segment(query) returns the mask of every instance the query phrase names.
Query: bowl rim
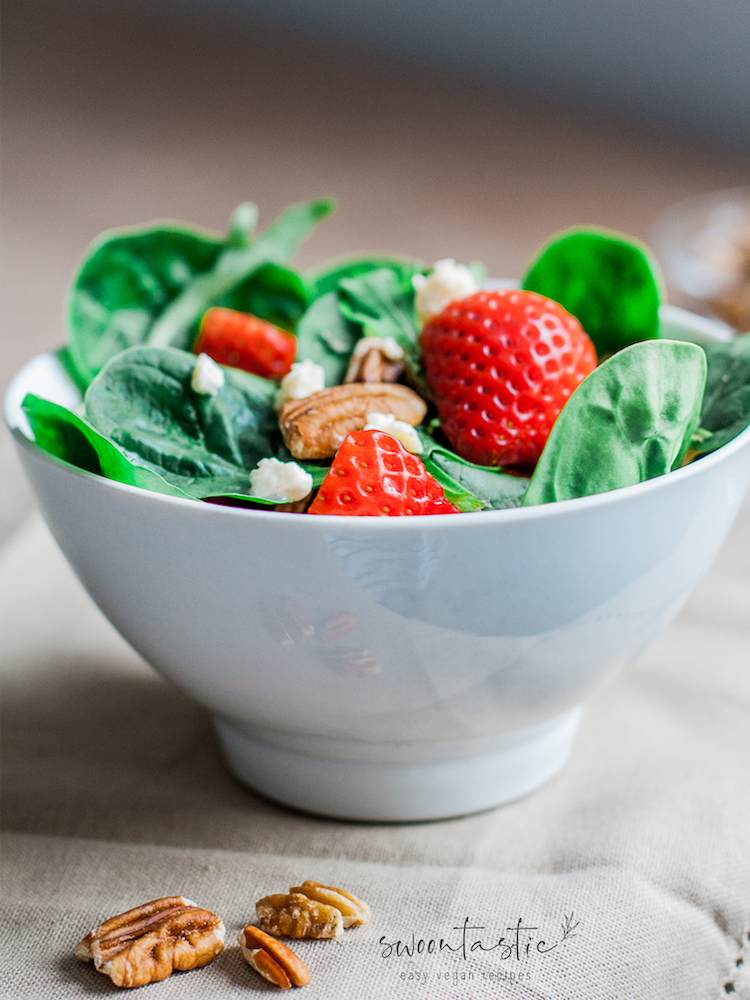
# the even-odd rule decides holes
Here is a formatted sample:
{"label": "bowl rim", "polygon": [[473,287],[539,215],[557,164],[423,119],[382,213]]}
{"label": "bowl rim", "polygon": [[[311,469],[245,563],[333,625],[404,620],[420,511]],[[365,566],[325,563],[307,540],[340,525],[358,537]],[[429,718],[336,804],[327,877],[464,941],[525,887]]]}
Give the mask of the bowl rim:
{"label": "bowl rim", "polygon": [[[43,357],[55,358],[53,352],[45,351],[33,357],[20,368],[6,390],[3,411],[5,421],[17,445],[63,472],[95,481],[100,489],[133,495],[133,501],[168,505],[203,518],[235,518],[263,522],[272,517],[272,524],[307,525],[310,531],[315,523],[329,531],[332,525],[344,530],[371,529],[381,531],[402,530],[456,530],[456,526],[484,524],[488,526],[561,516],[621,502],[662,489],[678,488],[680,484],[711,469],[750,444],[750,425],[717,450],[686,466],[646,481],[597,494],[531,506],[461,513],[460,517],[417,515],[410,517],[343,517],[339,515],[318,515],[313,518],[302,518],[299,514],[210,503],[160,493],[116,481],[76,467],[45,451],[21,429],[17,422],[18,386],[27,371]],[[731,339],[719,323],[675,306],[665,304],[660,307],[660,316],[695,334],[699,340],[724,341]]]}

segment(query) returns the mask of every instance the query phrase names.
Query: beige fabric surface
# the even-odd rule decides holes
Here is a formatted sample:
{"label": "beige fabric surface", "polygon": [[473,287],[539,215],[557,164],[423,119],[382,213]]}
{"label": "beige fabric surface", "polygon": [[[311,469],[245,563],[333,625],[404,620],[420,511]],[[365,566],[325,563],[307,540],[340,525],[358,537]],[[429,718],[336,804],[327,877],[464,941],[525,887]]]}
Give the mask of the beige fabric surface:
{"label": "beige fabric surface", "polygon": [[[147,994],[164,998],[253,996],[272,990],[243,964],[233,940],[260,896],[310,877],[360,894],[373,907],[373,921],[336,942],[304,942],[298,950],[312,971],[309,999],[414,997],[699,1000],[749,996],[750,847],[750,505],[746,505],[717,563],[676,621],[639,660],[590,700],[570,764],[557,780],[525,799],[489,813],[446,822],[395,826],[340,823],[297,814],[253,796],[226,773],[206,714],[151,671],[113,630],[87,597],[36,515],[13,536],[0,555],[4,706],[2,997],[107,997],[116,992],[107,979],[72,958],[72,947],[89,928],[110,915],[159,895],[181,893],[217,911],[227,924],[230,947],[209,968],[174,976]],[[389,942],[442,938],[459,947],[467,918],[467,952],[388,956]],[[471,942],[515,941],[517,921],[537,929],[520,932],[520,958],[499,949],[470,951]],[[574,933],[561,941],[566,918]]]}

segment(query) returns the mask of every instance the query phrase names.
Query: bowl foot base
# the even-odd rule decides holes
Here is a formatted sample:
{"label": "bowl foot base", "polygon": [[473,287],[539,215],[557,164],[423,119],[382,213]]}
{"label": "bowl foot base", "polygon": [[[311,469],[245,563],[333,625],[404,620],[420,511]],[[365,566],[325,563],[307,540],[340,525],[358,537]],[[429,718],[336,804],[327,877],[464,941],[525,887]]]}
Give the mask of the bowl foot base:
{"label": "bowl foot base", "polygon": [[[490,752],[486,752],[486,741],[462,741],[460,758],[408,762],[414,745],[403,744],[404,762],[333,758],[280,747],[250,735],[242,725],[217,716],[214,721],[229,768],[239,780],[269,798],[304,811],[342,819],[378,822],[418,821],[454,817],[492,808],[527,794],[553,777],[567,761],[582,711],[578,707],[539,726],[504,734]],[[450,744],[437,744],[437,758],[450,749]],[[471,754],[470,743],[482,744],[483,752]]]}

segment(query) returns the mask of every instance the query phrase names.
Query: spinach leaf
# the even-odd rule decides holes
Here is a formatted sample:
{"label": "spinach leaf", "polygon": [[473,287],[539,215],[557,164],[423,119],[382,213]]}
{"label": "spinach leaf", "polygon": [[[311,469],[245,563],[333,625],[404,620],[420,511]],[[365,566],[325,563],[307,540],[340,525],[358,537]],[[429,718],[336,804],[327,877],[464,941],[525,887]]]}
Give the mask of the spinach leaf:
{"label": "spinach leaf", "polygon": [[[22,405],[34,433],[37,444],[46,451],[73,466],[125,484],[186,499],[204,499],[219,503],[231,501],[233,506],[260,507],[275,507],[278,503],[249,495],[247,476],[231,476],[226,479],[215,478],[189,487],[187,491],[168,481],[155,471],[130,460],[114,443],[99,433],[79,415],[50,401],[28,394]],[[311,469],[315,486],[319,486],[327,469]],[[203,496],[209,486],[211,491],[210,496]],[[234,492],[236,487],[247,492]]]}
{"label": "spinach leaf", "polygon": [[236,287],[222,300],[213,304],[252,314],[268,321],[287,331],[293,332],[300,318],[308,306],[311,299],[311,290],[304,278],[292,269],[275,264],[267,264],[259,269],[244,282]]}
{"label": "spinach leaf", "polygon": [[339,282],[343,279],[360,277],[373,271],[385,268],[398,273],[413,266],[410,262],[401,259],[385,256],[369,256],[365,257],[348,258],[328,264],[311,272],[308,277],[316,291],[316,297],[321,296],[338,289]]}
{"label": "spinach leaf", "polygon": [[317,290],[326,289],[312,303],[300,320],[297,328],[298,346],[297,359],[311,359],[325,368],[327,386],[340,384],[344,379],[352,351],[363,333],[385,338],[391,336],[404,348],[414,369],[418,368],[418,332],[411,277],[421,269],[418,264],[387,258],[361,258],[342,262],[311,276]]}
{"label": "spinach leaf", "polygon": [[[86,416],[93,427],[110,440],[135,464],[152,470],[192,497],[251,496],[249,473],[263,457],[276,457],[283,461],[292,460],[283,443],[272,404],[275,384],[236,369],[225,368],[225,385],[215,397],[196,394],[189,384],[196,357],[176,349],[132,348],[112,359],[90,386],[85,397]],[[327,469],[317,463],[301,464],[311,473],[318,485]]]}
{"label": "spinach leaf", "polygon": [[415,295],[411,281],[413,275],[420,272],[420,266],[408,263],[397,268],[380,268],[355,278],[346,278],[339,281],[341,311],[347,319],[362,326],[365,334],[384,338],[393,337],[404,350],[411,369],[417,373],[420,367],[419,326],[415,306]]}
{"label": "spinach leaf", "polygon": [[220,239],[211,235],[160,223],[141,230],[104,234],[93,245],[73,282],[67,305],[68,355],[78,375],[76,380],[87,386],[108,360],[123,350],[141,343],[145,340],[156,316],[200,274],[213,267],[224,246]]}
{"label": "spinach leaf", "polygon": [[470,492],[481,500],[484,507],[497,510],[520,506],[529,482],[528,478],[507,474],[496,468],[473,465],[444,450],[440,450],[432,454],[430,462],[438,468],[443,475],[449,475],[459,483],[461,487]]}
{"label": "spinach leaf", "polygon": [[440,465],[424,455],[419,455],[427,472],[442,486],[445,497],[462,512],[471,512],[486,509],[487,505],[484,500],[468,490],[457,480],[444,471]]}
{"label": "spinach leaf", "polygon": [[498,468],[479,466],[462,459],[451,450],[438,444],[424,430],[418,429],[424,450],[420,456],[430,474],[440,482],[448,499],[463,511],[486,509],[504,509],[519,506],[529,483],[528,478],[507,474]]}
{"label": "spinach leaf", "polygon": [[68,356],[79,384],[88,385],[108,360],[123,350],[146,342],[189,349],[202,314],[212,305],[229,304],[234,295],[235,307],[256,307],[261,315],[288,327],[302,313],[311,295],[305,281],[280,266],[292,253],[317,222],[332,210],[332,202],[319,201],[291,207],[264,233],[255,239],[251,236],[257,213],[254,205],[246,204],[235,209],[226,241],[211,234],[168,223],[156,223],[141,229],[105,234],[95,242],[73,282],[67,305]]}
{"label": "spinach leaf", "polygon": [[82,470],[98,474],[116,481],[171,495],[187,496],[180,488],[168,482],[156,472],[132,463],[117,446],[97,431],[86,421],[75,413],[57,404],[28,393],[21,404],[28,419],[38,445],[49,453]]}
{"label": "spinach leaf", "polygon": [[333,211],[333,202],[320,200],[287,208],[272,225],[246,247],[228,246],[221,254],[212,268],[197,276],[161,311],[148,331],[146,340],[151,346],[162,347],[172,346],[189,347],[199,319],[211,305],[220,301],[261,267],[269,263],[282,263],[293,254],[302,240],[307,237],[317,223]]}
{"label": "spinach leaf", "polygon": [[301,318],[297,327],[297,360],[309,359],[323,366],[326,376],[325,380],[326,386],[338,385],[343,382],[347,369],[350,356],[361,334],[361,329],[354,323],[344,317],[339,306],[339,295],[335,292],[329,292],[314,301]]}
{"label": "spinach leaf", "polygon": [[711,432],[705,440],[692,444],[697,454],[705,454],[715,450],[734,438],[750,424],[750,333],[745,333],[726,343],[713,343],[703,345],[707,360],[707,378],[700,420],[701,428]]}
{"label": "spinach leaf", "polygon": [[657,263],[646,248],[629,238],[599,230],[575,229],[562,233],[545,246],[530,267],[522,281],[522,288],[540,293],[559,303],[577,318],[593,342],[600,357],[617,351],[631,344],[659,337],[658,309],[661,298],[661,278]]}
{"label": "spinach leaf", "polygon": [[557,419],[532,477],[523,502],[524,506],[551,502],[605,492],[644,481],[668,472],[680,465],[698,425],[706,372],[705,354],[697,345],[676,341],[658,340],[633,345],[617,353],[594,370],[573,393]]}

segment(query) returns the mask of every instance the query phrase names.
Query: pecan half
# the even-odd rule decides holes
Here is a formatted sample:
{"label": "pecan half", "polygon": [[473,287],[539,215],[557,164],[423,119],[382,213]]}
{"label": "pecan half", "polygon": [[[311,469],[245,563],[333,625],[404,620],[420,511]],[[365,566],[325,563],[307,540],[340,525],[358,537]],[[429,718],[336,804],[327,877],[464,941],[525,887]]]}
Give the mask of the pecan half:
{"label": "pecan half", "polygon": [[297,938],[312,938],[319,939],[339,937],[343,932],[344,926],[342,912],[335,907],[311,899],[302,893],[293,892],[288,894],[273,894],[265,897],[256,903],[256,912],[263,930],[275,936]]}
{"label": "pecan half", "polygon": [[84,962],[92,959],[97,970],[109,976],[116,986],[137,987],[165,979],[174,971],[184,971],[205,966],[224,949],[224,925],[217,915],[180,896],[160,898],[112,918],[90,932],[77,946],[75,955]]}
{"label": "pecan half", "polygon": [[371,914],[369,906],[355,896],[337,887],[327,886],[315,881],[307,880],[302,885],[289,888],[291,893],[301,893],[313,900],[334,907],[340,911],[342,915],[344,928],[364,924],[369,918]]}
{"label": "pecan half", "polygon": [[332,457],[348,433],[364,428],[370,412],[391,413],[398,419],[415,426],[421,422],[426,412],[426,404],[417,394],[407,387],[399,384],[358,382],[329,388],[300,400],[292,400],[285,404],[278,418],[285,444],[295,459],[320,459]]}
{"label": "pecan half", "polygon": [[383,383],[397,382],[404,370],[404,352],[393,338],[363,337],[356,345],[350,359],[344,382]]}
{"label": "pecan half", "polygon": [[280,988],[287,989],[293,986],[300,987],[306,985],[310,978],[309,970],[299,957],[281,941],[252,925],[247,925],[237,937],[245,960],[263,977]]}

